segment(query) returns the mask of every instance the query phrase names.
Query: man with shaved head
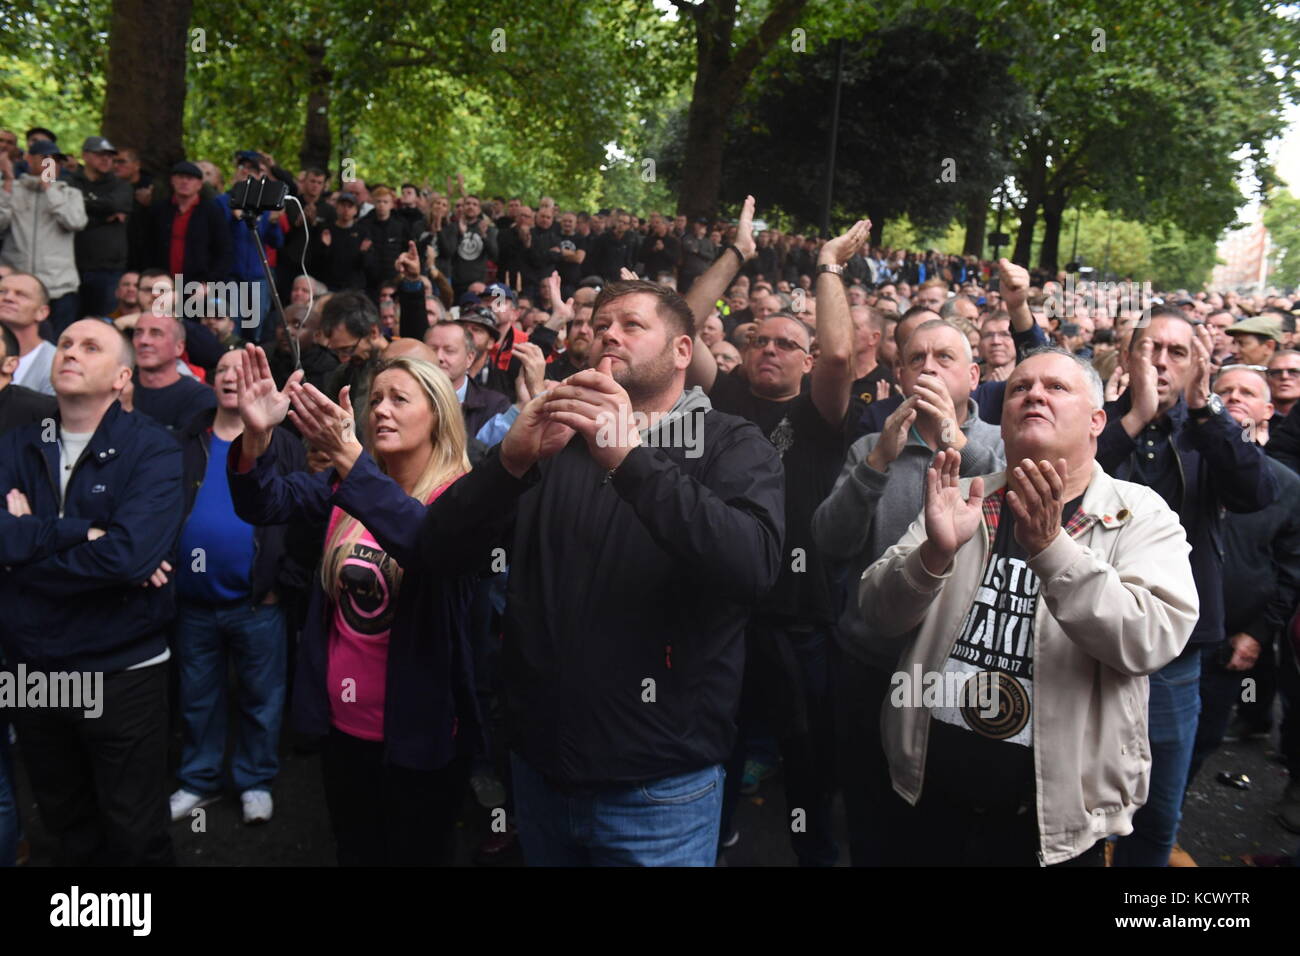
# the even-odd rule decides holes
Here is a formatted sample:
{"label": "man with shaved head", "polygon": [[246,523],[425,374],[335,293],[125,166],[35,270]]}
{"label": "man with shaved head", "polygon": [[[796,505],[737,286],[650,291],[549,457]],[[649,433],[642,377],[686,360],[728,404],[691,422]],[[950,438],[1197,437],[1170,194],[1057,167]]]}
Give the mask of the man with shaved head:
{"label": "man with shaved head", "polygon": [[13,709],[34,794],[45,826],[57,842],[56,866],[157,865],[174,863],[167,827],[167,634],[174,612],[171,564],[183,514],[181,450],[177,442],[149,418],[124,411],[118,399],[130,383],[134,358],[131,344],[110,323],[89,319],[71,323],[58,340],[51,374],[59,410],[52,421],[26,425],[0,437],[0,488],[7,496],[0,518],[0,602],[6,610],[0,637],[8,664],[53,675],[79,675],[82,692],[76,706]]}

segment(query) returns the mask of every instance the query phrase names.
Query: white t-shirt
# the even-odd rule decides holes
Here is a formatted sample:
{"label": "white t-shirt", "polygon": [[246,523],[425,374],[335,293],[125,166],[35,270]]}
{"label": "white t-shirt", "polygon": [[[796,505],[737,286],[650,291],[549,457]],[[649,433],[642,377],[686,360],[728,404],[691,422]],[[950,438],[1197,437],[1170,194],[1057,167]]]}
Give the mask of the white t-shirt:
{"label": "white t-shirt", "polygon": [[94,433],[73,433],[69,432],[61,426],[59,432],[59,445],[60,449],[59,466],[60,498],[60,516],[62,516],[64,499],[68,482],[75,466],[92,437]]}
{"label": "white t-shirt", "polygon": [[55,347],[44,339],[37,347],[19,358],[19,362],[13,381],[17,384],[51,396],[55,395],[51,379],[52,362],[55,354]]}

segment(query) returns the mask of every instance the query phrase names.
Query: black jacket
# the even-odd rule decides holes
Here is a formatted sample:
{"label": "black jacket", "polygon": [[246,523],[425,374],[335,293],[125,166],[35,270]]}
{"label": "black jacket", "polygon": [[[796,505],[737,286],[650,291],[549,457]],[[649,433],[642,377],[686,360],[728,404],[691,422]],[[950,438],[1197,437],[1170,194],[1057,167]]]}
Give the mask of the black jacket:
{"label": "black jacket", "polygon": [[[229,229],[224,213],[214,201],[201,199],[192,210],[186,233],[183,272],[185,281],[227,281],[233,266],[233,252]],[[170,271],[170,244],[172,227],[177,208],[171,199],[154,203],[149,237],[151,242],[149,265]]]}
{"label": "black jacket", "polygon": [[[0,512],[0,640],[11,663],[24,662],[44,670],[119,671],[162,653],[175,608],[173,582],[159,588],[142,586],[165,559],[173,560],[184,511],[180,447],[172,436],[146,416],[125,412],[116,401],[108,409],[71,474],[60,517],[58,441],[43,441],[45,426],[36,422],[0,436],[0,486],[24,491],[33,515],[19,518]],[[93,543],[86,538],[91,526],[107,531]]]}
{"label": "black jacket", "polygon": [[22,386],[11,384],[0,390],[0,436],[20,426],[55,417],[57,410],[57,402],[55,398]]}
{"label": "black jacket", "polygon": [[472,379],[467,379],[467,386],[465,398],[462,405],[468,439],[473,439],[484,424],[494,416],[509,409],[511,402],[499,392],[479,384]]}
{"label": "black jacket", "polygon": [[[609,481],[580,437],[519,480],[501,466],[498,448],[428,508],[419,545],[428,560],[438,557],[454,539],[486,569],[494,548],[505,544],[511,568],[502,659],[509,743],[530,764],[559,785],[627,784],[690,771],[726,760],[732,750],[744,661],[743,631],[751,609],[777,579],[782,554],[784,479],[779,455],[755,425],[731,415],[701,409],[687,414],[703,416],[700,457],[687,457],[688,448],[634,448]],[[504,536],[506,518],[514,519],[512,536]]]}
{"label": "black jacket", "polygon": [[[1170,503],[1183,524],[1191,548],[1190,561],[1200,601],[1200,614],[1188,646],[1224,640],[1223,572],[1224,556],[1221,512],[1252,513],[1264,508],[1275,500],[1278,487],[1260,445],[1243,440],[1243,430],[1225,410],[1200,425],[1189,421],[1187,406],[1181,397],[1168,414],[1172,427],[1171,440],[1179,467],[1182,491],[1179,501]],[[1135,480],[1132,458],[1138,443],[1124,431],[1120,418],[1131,408],[1131,396],[1127,393],[1106,406],[1108,423],[1098,440],[1096,459],[1107,473],[1122,480]]]}
{"label": "black jacket", "polygon": [[376,295],[381,283],[395,274],[395,262],[398,256],[406,251],[408,241],[415,238],[405,218],[399,217],[395,212],[384,222],[372,215],[365,220],[366,235],[371,239],[372,245],[367,258],[367,268],[368,288]]}
{"label": "black jacket", "polygon": [[[250,604],[259,605],[270,591],[277,590],[280,570],[285,553],[286,524],[256,526],[254,532],[254,556],[251,574]],[[198,416],[181,434],[184,480],[184,513],[188,518],[207,470],[211,440],[211,429],[217,411],[213,408]],[[272,440],[265,457],[277,474],[283,475],[306,470],[306,458],[302,441],[283,428],[276,428],[272,434]]]}
{"label": "black jacket", "polygon": [[92,181],[80,170],[70,175],[70,183],[82,192],[88,221],[86,227],[75,235],[76,268],[83,274],[88,271],[125,271],[128,259],[128,227],[126,219],[110,221],[110,217],[120,214],[130,215],[134,206],[134,195],[130,184],[110,173],[100,180]]}
{"label": "black jacket", "polygon": [[1300,594],[1300,478],[1276,461],[1267,460],[1279,488],[1278,497],[1263,510],[1247,514],[1228,513],[1224,521],[1225,562],[1224,567],[1225,632],[1227,636],[1242,632],[1249,634],[1262,644],[1268,645],[1285,629],[1295,611]]}

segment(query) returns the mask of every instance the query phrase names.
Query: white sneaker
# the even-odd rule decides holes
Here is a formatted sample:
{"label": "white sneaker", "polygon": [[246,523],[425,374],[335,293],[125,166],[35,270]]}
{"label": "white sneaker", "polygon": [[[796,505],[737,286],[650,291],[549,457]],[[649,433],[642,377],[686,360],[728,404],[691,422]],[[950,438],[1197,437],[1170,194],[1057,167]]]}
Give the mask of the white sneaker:
{"label": "white sneaker", "polygon": [[241,793],[241,801],[243,809],[243,823],[248,824],[257,824],[270,822],[273,812],[273,801],[270,793],[265,790],[249,790]]}
{"label": "white sneaker", "polygon": [[170,809],[172,822],[177,822],[189,816],[195,809],[206,806],[220,799],[220,794],[202,795],[196,794],[182,788],[174,792],[170,798]]}

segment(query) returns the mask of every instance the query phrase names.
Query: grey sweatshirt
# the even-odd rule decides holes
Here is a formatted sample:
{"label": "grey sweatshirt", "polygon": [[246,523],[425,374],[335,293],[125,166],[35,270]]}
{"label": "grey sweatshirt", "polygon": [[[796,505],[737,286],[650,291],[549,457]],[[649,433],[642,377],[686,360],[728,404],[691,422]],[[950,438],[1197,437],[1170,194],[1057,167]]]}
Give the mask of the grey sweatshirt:
{"label": "grey sweatshirt", "polygon": [[[849,586],[852,595],[863,572],[897,542],[922,511],[924,502],[925,475],[936,453],[920,439],[914,426],[905,445],[884,474],[869,466],[866,460],[880,439],[880,433],[867,434],[853,443],[831,494],[817,507],[812,524],[813,539],[827,560],[847,563],[850,571]],[[980,420],[975,402],[968,399],[967,418],[961,429],[968,441],[961,453],[961,477],[966,477],[1001,472],[1006,463],[1000,428]],[[883,659],[876,647],[868,648],[864,622],[854,600],[850,599],[838,622],[837,639],[848,653],[868,664],[892,669],[896,661]]]}

